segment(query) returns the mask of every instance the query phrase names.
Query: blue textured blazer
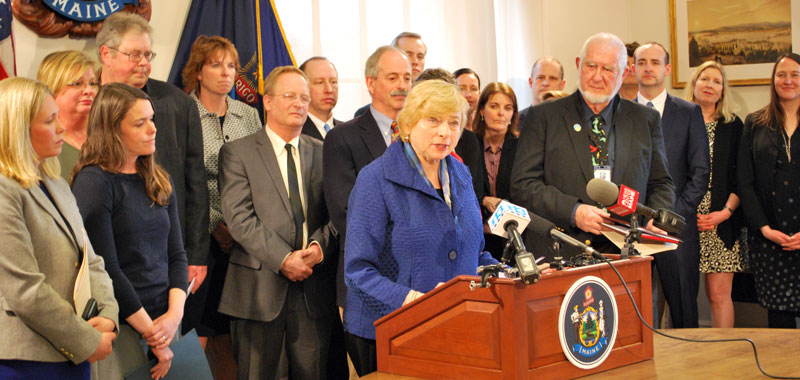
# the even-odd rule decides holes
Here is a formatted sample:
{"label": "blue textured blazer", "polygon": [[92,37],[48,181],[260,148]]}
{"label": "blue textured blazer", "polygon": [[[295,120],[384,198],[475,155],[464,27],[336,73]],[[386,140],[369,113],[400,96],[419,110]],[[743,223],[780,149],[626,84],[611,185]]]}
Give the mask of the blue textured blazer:
{"label": "blue textured blazer", "polygon": [[464,274],[475,274],[477,266],[497,262],[486,252],[482,252],[484,243],[480,210],[467,167],[450,156],[446,157],[451,186],[452,211],[432,187],[428,185],[404,155],[401,143],[393,143],[383,155],[365,167],[359,174],[349,200],[345,254],[345,276],[348,289],[344,310],[344,327],[349,333],[368,339],[375,339],[374,321],[399,308],[410,290],[428,292],[438,284]]}

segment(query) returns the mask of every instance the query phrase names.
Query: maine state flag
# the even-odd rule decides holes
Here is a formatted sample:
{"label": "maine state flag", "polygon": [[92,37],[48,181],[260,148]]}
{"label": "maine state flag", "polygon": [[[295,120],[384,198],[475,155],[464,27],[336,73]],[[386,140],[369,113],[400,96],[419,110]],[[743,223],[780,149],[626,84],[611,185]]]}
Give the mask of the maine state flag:
{"label": "maine state flag", "polygon": [[288,42],[282,29],[273,0],[193,0],[189,12],[175,57],[168,81],[183,89],[181,72],[189,56],[192,44],[199,35],[218,35],[230,39],[238,50],[241,69],[236,78],[232,96],[257,108],[263,120],[264,114],[262,99],[263,93],[263,80],[275,66],[296,65]]}

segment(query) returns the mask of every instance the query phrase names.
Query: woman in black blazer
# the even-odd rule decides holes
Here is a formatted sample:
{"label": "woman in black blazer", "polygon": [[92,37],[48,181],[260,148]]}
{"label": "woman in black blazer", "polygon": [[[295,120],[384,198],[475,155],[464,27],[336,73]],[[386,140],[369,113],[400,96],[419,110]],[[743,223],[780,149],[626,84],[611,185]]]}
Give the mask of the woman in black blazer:
{"label": "woman in black blazer", "polygon": [[734,312],[731,294],[734,272],[740,272],[744,269],[743,251],[745,247],[741,238],[742,219],[741,212],[737,210],[740,203],[736,185],[736,164],[738,147],[743,124],[740,118],[732,112],[732,104],[727,80],[723,66],[715,61],[707,61],[698,67],[691,77],[686,90],[686,99],[701,106],[710,144],[711,170],[709,186],[697,211],[697,223],[700,240],[700,272],[705,274],[705,287],[711,308],[712,320],[712,328],[734,328]]}
{"label": "woman in black blazer", "polygon": [[800,119],[800,55],[789,53],[778,58],[773,70],[770,103],[765,107],[749,115],[746,120],[739,150],[739,193],[747,222],[752,231],[750,249],[751,261],[756,281],[756,288],[760,304],[768,310],[768,320],[770,328],[796,328],[795,318],[800,316],[800,278],[797,274],[800,269],[800,162],[800,134],[795,133]]}
{"label": "woman in black blazer", "polygon": [[[478,137],[483,158],[484,167],[483,174],[484,195],[480,201],[485,221],[493,213],[499,201],[510,197],[510,178],[519,135],[518,124],[518,109],[516,97],[512,88],[504,83],[494,82],[488,84],[481,93],[477,107],[478,113],[473,122],[473,130]],[[502,256],[506,239],[490,234],[487,226],[484,222],[484,231],[486,239],[485,249],[491,253],[498,261]]]}

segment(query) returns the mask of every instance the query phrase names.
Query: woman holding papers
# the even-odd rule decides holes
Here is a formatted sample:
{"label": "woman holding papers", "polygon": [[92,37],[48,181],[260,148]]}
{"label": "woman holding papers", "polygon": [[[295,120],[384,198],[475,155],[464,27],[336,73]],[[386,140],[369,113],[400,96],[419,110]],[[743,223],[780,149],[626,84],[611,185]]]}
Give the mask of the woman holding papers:
{"label": "woman holding papers", "polygon": [[[0,354],[0,379],[89,379],[89,364],[110,355],[116,334],[118,308],[113,296],[111,281],[104,269],[103,259],[96,256],[86,237],[77,207],[67,184],[59,175],[58,155],[62,149],[64,128],[58,120],[58,107],[44,84],[26,78],[14,78],[0,81],[0,216],[3,226],[0,230]],[[97,304],[97,313],[87,313],[88,321],[83,318],[88,298],[75,296],[76,278]]]}
{"label": "woman holding papers", "polygon": [[154,160],[156,127],[153,122],[153,104],[144,92],[121,83],[104,85],[98,94],[89,116],[89,135],[82,149],[73,184],[73,190],[90,239],[97,251],[106,261],[109,274],[113,281],[115,294],[120,306],[120,319],[124,320],[111,357],[98,364],[99,379],[116,380],[147,361],[143,347],[148,346],[159,362],[150,370],[154,379],[162,378],[170,368],[172,356],[169,344],[176,336],[183,312],[187,286],[187,260],[182,241],[175,193],[168,175]]}
{"label": "woman holding papers", "polygon": [[800,134],[797,129],[800,118],[800,55],[790,53],[779,57],[773,69],[770,101],[767,106],[751,114],[746,119],[738,155],[739,177],[739,193],[747,222],[752,233],[750,246],[751,264],[756,278],[756,289],[760,304],[768,310],[768,322],[770,328],[796,328],[795,318],[800,316],[800,230]]}
{"label": "woman holding papers", "polygon": [[742,219],[741,211],[737,211],[740,203],[736,183],[736,166],[738,147],[743,125],[742,120],[732,112],[733,106],[723,65],[715,61],[707,61],[698,67],[691,77],[686,90],[686,99],[701,106],[710,145],[711,172],[708,189],[697,210],[697,222],[700,240],[700,272],[705,274],[705,287],[711,308],[712,320],[712,328],[734,328],[734,310],[731,294],[734,272],[744,271]]}
{"label": "woman holding papers", "polygon": [[[474,120],[472,129],[478,137],[484,164],[483,171],[484,197],[480,201],[482,207],[484,220],[488,219],[495,210],[500,200],[510,198],[510,179],[513,162],[516,155],[516,146],[519,135],[518,122],[518,109],[516,97],[512,88],[505,83],[494,82],[488,84],[480,95],[477,106],[478,113]],[[506,242],[505,238],[493,235],[488,232],[488,226],[485,225],[486,250],[490,252],[495,258],[500,259]]]}
{"label": "woman holding papers", "polygon": [[374,321],[421,296],[441,283],[461,274],[475,274],[478,265],[497,263],[488,253],[484,252],[480,212],[467,167],[449,155],[457,144],[467,117],[468,105],[456,86],[439,80],[430,80],[414,85],[397,117],[400,137],[390,145],[384,154],[361,171],[349,199],[345,253],[345,274],[348,291],[344,311],[347,349],[360,376],[376,370]]}

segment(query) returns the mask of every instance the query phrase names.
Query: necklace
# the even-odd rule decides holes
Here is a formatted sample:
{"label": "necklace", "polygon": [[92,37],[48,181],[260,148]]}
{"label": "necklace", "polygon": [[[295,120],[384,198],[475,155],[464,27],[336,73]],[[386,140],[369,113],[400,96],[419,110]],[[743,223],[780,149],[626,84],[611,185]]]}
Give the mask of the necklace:
{"label": "necklace", "polygon": [[792,158],[791,157],[791,141],[789,137],[788,139],[788,135],[785,130],[786,129],[782,129],[782,131],[781,135],[784,141],[784,147],[788,158],[788,162],[791,163]]}

